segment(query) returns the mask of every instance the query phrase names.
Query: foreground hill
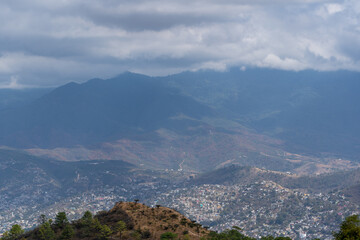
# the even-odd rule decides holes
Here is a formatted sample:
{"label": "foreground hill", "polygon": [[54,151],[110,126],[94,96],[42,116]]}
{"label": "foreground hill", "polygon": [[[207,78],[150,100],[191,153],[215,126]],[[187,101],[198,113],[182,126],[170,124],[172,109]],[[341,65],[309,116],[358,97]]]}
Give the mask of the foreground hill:
{"label": "foreground hill", "polygon": [[[173,209],[162,207],[158,205],[154,209],[136,202],[119,202],[108,212],[104,211],[99,213],[94,216],[88,211],[84,213],[83,217],[70,223],[68,220],[65,212],[59,212],[54,220],[48,219],[43,214],[40,218],[40,225],[34,229],[24,233],[20,225],[13,225],[10,230],[4,233],[2,240],[29,239],[27,240],[38,239],[91,240],[123,239],[132,240],[148,239],[173,240],[177,239],[186,240],[192,239],[195,240],[253,240],[257,239],[266,240],[292,240],[288,237],[274,237],[270,235],[254,238],[244,235],[239,227],[233,226],[231,230],[226,230],[220,233],[209,231],[201,225],[185,217]],[[343,222],[338,232],[333,232],[334,240],[347,239],[359,239],[360,236],[359,215],[353,215],[346,218]],[[306,237],[306,235],[301,235],[300,238]]]}
{"label": "foreground hill", "polygon": [[[209,234],[209,231],[172,209],[159,206],[152,208],[142,204],[134,202],[118,202],[109,212],[100,212],[93,218],[88,211],[81,219],[72,222],[68,229],[72,229],[66,238],[62,238],[67,221],[63,215],[62,221],[59,221],[59,217],[55,218],[55,223],[52,228],[47,227],[47,235],[57,236],[61,239],[139,239],[159,239],[164,234],[169,233],[168,236],[177,236],[176,239],[191,239],[197,240]],[[43,225],[23,235],[25,239],[38,239],[44,237],[45,228],[43,223]],[[169,237],[160,239],[175,239]]]}

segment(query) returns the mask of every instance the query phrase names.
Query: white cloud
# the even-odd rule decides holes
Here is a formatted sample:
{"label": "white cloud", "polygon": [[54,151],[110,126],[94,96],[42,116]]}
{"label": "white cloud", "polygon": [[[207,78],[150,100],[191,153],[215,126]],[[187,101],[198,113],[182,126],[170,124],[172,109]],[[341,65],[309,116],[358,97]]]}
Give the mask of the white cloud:
{"label": "white cloud", "polygon": [[360,45],[356,43],[360,38],[359,22],[360,4],[358,0],[275,0],[270,3],[266,0],[231,0],[219,1],[209,0],[189,1],[141,0],[137,1],[95,0],[56,0],[39,0],[28,2],[13,0],[0,5],[0,46],[0,84],[9,84],[10,76],[19,76],[17,85],[57,85],[70,81],[82,81],[94,77],[110,77],[127,69],[153,75],[205,68],[223,70],[230,66],[254,66],[298,70],[309,68],[321,70],[340,69],[360,70]]}
{"label": "white cloud", "polygon": [[281,59],[281,58],[273,54],[270,54],[266,56],[266,58],[258,65],[262,66],[276,68],[287,70],[299,70],[304,69],[304,66],[298,61],[294,59],[288,58]]}
{"label": "white cloud", "polygon": [[17,89],[25,87],[23,86],[22,85],[18,83],[18,77],[16,76],[11,76],[9,86],[8,84],[8,88]]}
{"label": "white cloud", "polygon": [[0,89],[22,89],[27,87],[18,83],[18,76],[11,76],[9,81],[6,83],[4,83],[0,84]]}
{"label": "white cloud", "polygon": [[344,11],[345,7],[339,4],[326,4],[325,6],[327,10],[330,15]]}

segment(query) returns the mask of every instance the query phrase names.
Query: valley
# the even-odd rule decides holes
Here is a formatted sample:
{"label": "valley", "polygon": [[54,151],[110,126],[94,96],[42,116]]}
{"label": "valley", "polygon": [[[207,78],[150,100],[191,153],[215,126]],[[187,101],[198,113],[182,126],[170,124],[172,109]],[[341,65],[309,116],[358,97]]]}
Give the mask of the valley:
{"label": "valley", "polygon": [[[36,91],[25,96],[20,93],[12,93],[16,98],[0,108],[0,216],[1,233],[14,224],[19,222],[26,228],[34,228],[41,213],[53,218],[56,212],[66,211],[71,219],[79,218],[87,209],[96,212],[108,209],[119,201],[131,201],[137,199],[151,206],[160,205],[175,208],[187,217],[209,226],[214,230],[223,230],[235,225],[240,226],[248,236],[258,237],[269,234],[277,236],[286,235],[299,240],[303,235],[331,240],[331,234],[348,215],[359,213],[360,164],[359,159],[360,134],[357,123],[358,113],[354,106],[360,86],[357,81],[360,75],[353,72],[336,73],[307,71],[295,72],[265,69],[250,69],[246,71],[231,69],[226,72],[203,71],[182,73],[163,77],[153,77],[127,72],[107,80],[93,79],[83,83],[70,83],[52,90]],[[336,88],[347,93],[340,100]]]}
{"label": "valley", "polygon": [[[360,207],[354,195],[348,194],[359,186],[351,184],[360,183],[360,170],[355,170],[313,175],[299,175],[250,167],[230,166],[204,173],[198,173],[175,170],[149,170],[136,167],[121,161],[101,160],[69,162],[41,159],[11,151],[3,151],[1,155],[13,158],[7,165],[3,164],[3,174],[11,170],[27,176],[22,182],[12,180],[11,176],[7,176],[7,189],[1,189],[0,230],[4,231],[16,223],[20,223],[24,228],[30,229],[38,224],[38,217],[43,214],[52,219],[57,212],[66,211],[70,219],[80,218],[85,211],[89,210],[95,213],[110,209],[117,202],[138,199],[142,202],[154,207],[158,205],[174,208],[187,217],[209,227],[213,230],[222,231],[235,225],[241,227],[247,235],[255,237],[270,235],[278,236],[285,235],[296,239],[305,234],[309,237],[319,236],[323,239],[331,239],[331,232],[336,231],[339,224],[347,216],[360,213]],[[42,162],[37,171],[25,172],[23,166],[14,159],[21,157],[31,165]],[[56,164],[56,175],[43,175],[47,172]]]}
{"label": "valley", "polygon": [[39,0],[33,1],[0,1],[0,240],[325,240],[360,240],[360,76],[360,0],[255,0],[193,1],[139,0],[135,1],[97,0]]}

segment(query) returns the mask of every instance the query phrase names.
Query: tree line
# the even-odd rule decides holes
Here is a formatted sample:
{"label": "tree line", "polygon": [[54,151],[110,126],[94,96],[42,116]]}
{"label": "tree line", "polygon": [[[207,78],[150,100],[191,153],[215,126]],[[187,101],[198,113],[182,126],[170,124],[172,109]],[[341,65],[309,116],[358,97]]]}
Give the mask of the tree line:
{"label": "tree line", "polygon": [[[100,223],[98,217],[94,216],[90,211],[86,211],[81,218],[72,222],[69,221],[65,212],[59,212],[54,219],[47,219],[45,215],[39,216],[39,226],[32,230],[27,232],[18,224],[13,225],[10,230],[5,232],[0,240],[30,240],[34,239],[47,240],[62,240],[85,239],[105,240],[112,239],[127,239],[131,240],[144,239],[152,239],[149,231],[134,230],[129,224],[121,220],[116,222],[110,226]],[[360,220],[359,215],[353,215],[348,217],[341,223],[339,231],[333,232],[334,240],[360,240]],[[240,228],[235,226],[232,228],[219,233],[215,232],[211,232],[206,236],[199,239],[203,240],[257,240],[243,234]],[[186,233],[181,239],[176,233],[170,232],[165,232],[160,236],[160,240],[187,240],[192,238]],[[291,237],[279,237],[267,236],[260,239],[263,240],[291,240]]]}

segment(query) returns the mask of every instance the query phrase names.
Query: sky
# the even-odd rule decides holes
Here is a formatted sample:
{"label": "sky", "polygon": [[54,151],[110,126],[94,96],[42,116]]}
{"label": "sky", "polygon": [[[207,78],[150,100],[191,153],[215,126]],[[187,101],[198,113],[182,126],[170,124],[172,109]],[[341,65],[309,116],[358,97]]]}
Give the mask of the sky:
{"label": "sky", "polygon": [[224,71],[231,67],[263,67],[298,71],[303,69],[328,70],[346,69],[360,71],[360,0],[331,1],[325,0],[174,0],[34,0],[1,0],[0,7],[0,88],[44,87],[61,85],[71,81],[80,82],[96,77],[109,78],[125,71],[136,72],[154,76],[171,74],[189,70],[210,69]]}

